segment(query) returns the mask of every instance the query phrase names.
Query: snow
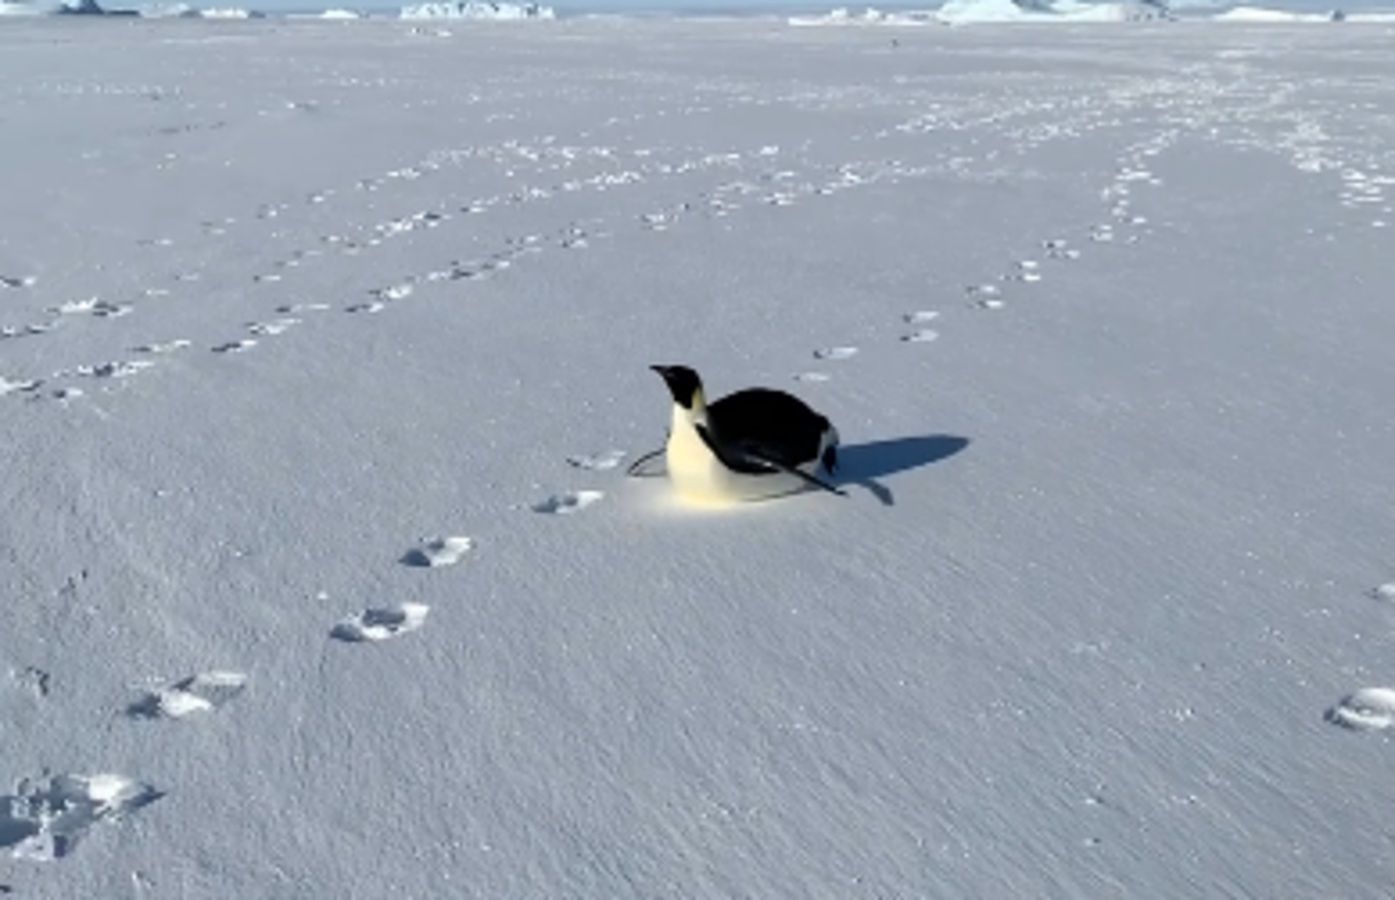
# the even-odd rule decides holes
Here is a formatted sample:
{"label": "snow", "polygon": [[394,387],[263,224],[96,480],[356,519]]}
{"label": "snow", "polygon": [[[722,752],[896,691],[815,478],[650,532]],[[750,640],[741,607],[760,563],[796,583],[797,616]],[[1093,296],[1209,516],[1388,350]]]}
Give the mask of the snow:
{"label": "snow", "polygon": [[541,6],[535,3],[519,4],[486,0],[459,0],[459,2],[432,2],[401,7],[400,18],[409,20],[430,19],[453,19],[506,21],[529,20],[548,20],[556,18],[553,8]]}
{"label": "snow", "polygon": [[[426,41],[404,22],[88,22],[39,16],[0,27],[0,448],[0,888],[23,898],[436,897],[1376,897],[1389,893],[1395,552],[1393,227],[1395,202],[1395,91],[1383,29],[1199,22],[1117,27],[794,29],[783,21],[559,20],[546,28],[458,28]],[[670,401],[651,363],[694,365],[713,396],[756,384],[795,392],[838,427],[841,488],[737,507],[692,509],[674,501],[664,477],[628,477],[627,466],[664,444]]]}

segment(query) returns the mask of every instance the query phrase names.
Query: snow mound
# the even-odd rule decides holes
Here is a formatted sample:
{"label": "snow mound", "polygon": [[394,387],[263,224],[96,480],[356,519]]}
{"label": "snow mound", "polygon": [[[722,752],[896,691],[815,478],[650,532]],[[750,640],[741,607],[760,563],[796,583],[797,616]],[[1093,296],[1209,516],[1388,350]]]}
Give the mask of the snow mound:
{"label": "snow mound", "polygon": [[952,25],[1022,23],[1109,23],[1165,20],[1171,18],[1165,6],[1152,2],[1087,3],[1076,0],[1039,0],[948,0],[936,13],[938,20]]}
{"label": "snow mound", "polygon": [[399,18],[409,20],[432,19],[456,19],[502,21],[533,20],[555,20],[555,11],[550,7],[541,6],[536,3],[518,4],[485,0],[457,0],[457,2],[431,2],[402,7]]}
{"label": "snow mound", "polygon": [[1357,731],[1376,731],[1385,730],[1395,723],[1395,690],[1382,687],[1368,687],[1359,690],[1348,696],[1327,712],[1326,719],[1331,723]]}
{"label": "snow mound", "polygon": [[919,26],[937,24],[934,13],[929,11],[909,11],[885,12],[869,7],[861,13],[851,12],[846,6],[832,10],[828,14],[809,16],[793,16],[787,20],[789,25],[797,27],[832,26]]}

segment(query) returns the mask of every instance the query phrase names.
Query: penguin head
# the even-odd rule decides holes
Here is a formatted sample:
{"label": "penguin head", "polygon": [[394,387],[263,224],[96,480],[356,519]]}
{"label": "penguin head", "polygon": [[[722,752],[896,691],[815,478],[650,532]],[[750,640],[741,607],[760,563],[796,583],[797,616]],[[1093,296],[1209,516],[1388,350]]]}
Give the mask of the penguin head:
{"label": "penguin head", "polygon": [[705,404],[701,379],[693,369],[680,365],[654,365],[650,367],[663,378],[671,393],[675,404],[689,411],[703,408]]}

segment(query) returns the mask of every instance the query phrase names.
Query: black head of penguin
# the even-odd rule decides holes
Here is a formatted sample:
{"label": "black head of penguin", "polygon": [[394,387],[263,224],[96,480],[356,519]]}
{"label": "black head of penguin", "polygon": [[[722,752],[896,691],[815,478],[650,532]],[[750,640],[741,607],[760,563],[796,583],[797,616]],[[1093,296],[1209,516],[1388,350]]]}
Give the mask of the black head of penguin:
{"label": "black head of penguin", "polygon": [[680,365],[654,365],[650,367],[663,378],[671,393],[675,403],[686,409],[691,409],[702,390],[702,384],[699,375],[691,368]]}

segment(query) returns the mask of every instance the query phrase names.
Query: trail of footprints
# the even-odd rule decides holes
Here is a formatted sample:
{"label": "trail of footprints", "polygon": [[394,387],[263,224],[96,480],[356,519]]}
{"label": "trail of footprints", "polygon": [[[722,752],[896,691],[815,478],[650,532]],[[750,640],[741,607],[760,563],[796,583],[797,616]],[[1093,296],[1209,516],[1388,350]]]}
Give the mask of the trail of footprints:
{"label": "trail of footprints", "polygon": [[[848,163],[833,167],[827,178],[801,179],[795,170],[771,168],[754,179],[729,180],[691,202],[640,216],[641,225],[653,231],[666,230],[682,216],[698,211],[718,218],[742,207],[739,198],[751,198],[770,206],[787,206],[803,196],[826,195],[877,181],[922,176],[936,167],[912,167],[894,160],[877,163]],[[372,299],[346,305],[344,312],[377,314],[414,293],[418,284],[485,279],[510,268],[514,261],[550,246],[583,250],[594,238],[610,236],[587,223],[571,222],[551,235],[531,234],[505,239],[502,248],[482,258],[458,262],[368,292]],[[631,151],[635,167],[558,182],[549,187],[533,186],[467,202],[459,211],[472,216],[499,205],[538,202],[560,193],[587,189],[604,190],[661,177],[742,164],[742,160],[777,160],[782,148],[767,144],[754,151],[713,153],[676,162],[651,161],[651,151],[640,148]],[[613,161],[619,156],[613,148],[556,146],[555,139],[543,139],[540,150],[512,142],[491,148],[440,152],[422,163],[391,171],[382,179],[361,180],[359,190],[377,190],[386,180],[412,181],[460,160],[493,154],[496,162],[511,163],[515,157],[558,160],[556,171],[587,155]],[[437,227],[453,218],[449,211],[424,210],[379,222],[364,241],[342,235],[325,235],[323,244],[350,255],[417,229]],[[246,323],[247,336],[214,343],[209,349],[221,355],[241,354],[259,346],[259,339],[281,335],[304,321],[290,314],[306,310],[312,305],[284,304],[276,308],[282,318]],[[93,298],[61,304],[49,310],[58,317],[88,314],[102,319],[128,315],[135,307]],[[52,374],[50,381],[68,377],[126,377],[152,367],[148,362],[114,361]],[[254,278],[257,283],[277,284],[286,272],[324,253],[319,249],[298,250]],[[967,291],[976,306],[990,310],[1005,307],[998,284],[972,285]],[[1024,260],[1000,280],[1032,284],[1042,277],[1035,260]],[[1058,238],[1043,243],[1049,259],[1075,259],[1080,253]],[[42,378],[4,381],[0,392],[37,394]],[[931,343],[940,336],[935,328],[915,328],[899,336],[907,344]],[[7,329],[3,336],[40,335],[55,326],[56,320]],[[223,233],[238,220],[228,217],[203,221],[204,235]],[[274,220],[290,208],[285,203],[261,205],[255,219]],[[183,338],[137,349],[151,355],[188,345]],[[334,189],[310,193],[307,204],[318,204],[335,195]],[[80,390],[59,388],[51,395],[65,400],[82,394]],[[808,382],[826,379],[826,373],[808,372],[795,376]],[[177,273],[177,281],[197,281],[198,272]],[[145,240],[150,246],[171,246],[172,238]],[[1122,171],[1122,180],[1136,179],[1137,170]],[[165,289],[148,288],[147,297],[166,294]],[[6,285],[29,283],[10,277]],[[1113,192],[1128,190],[1116,183]]]}
{"label": "trail of footprints", "polygon": [[[70,855],[96,824],[118,822],[162,798],[165,792],[144,781],[114,773],[48,775],[46,771],[37,779],[20,779],[9,794],[0,797],[0,848],[16,859],[51,863]],[[209,669],[148,690],[125,707],[124,715],[132,720],[183,721],[211,715],[242,695],[250,682],[245,672]],[[370,607],[345,617],[330,628],[328,638],[350,644],[380,643],[417,631],[425,625],[431,607],[421,602],[408,601],[396,604]],[[424,539],[398,560],[405,566],[436,569],[459,565],[476,546],[473,537],[450,535]],[[602,498],[601,491],[585,490],[559,495],[534,506],[535,510],[558,513],[577,512]],[[50,695],[50,674],[31,666],[10,676],[41,701]],[[612,450],[567,458],[573,467],[591,470],[615,469],[625,452]]]}
{"label": "trail of footprints", "polygon": [[[754,196],[770,206],[790,205],[800,196],[823,195],[889,178],[915,177],[929,171],[894,163],[838,165],[826,181],[799,180],[796,172],[787,169],[768,171],[751,180],[732,180],[701,196],[699,204],[684,202],[671,210],[642,215],[641,222],[652,230],[664,230],[681,215],[699,208],[706,214],[718,218],[742,207],[732,198]],[[551,235],[534,234],[505,238],[502,248],[479,259],[460,261],[368,292],[372,299],[346,305],[345,313],[381,313],[392,303],[411,296],[417,285],[439,282],[486,279],[511,267],[516,260],[551,246],[566,250],[584,249],[594,240],[612,233],[594,228],[593,223],[572,221]],[[661,177],[726,166],[739,166],[743,159],[774,159],[781,148],[768,144],[755,151],[715,153],[674,163],[648,160],[652,152],[641,148],[630,151],[639,164],[621,171],[607,171],[542,187],[533,186],[471,201],[460,207],[461,214],[479,214],[499,205],[537,202],[561,193],[588,189],[602,191]],[[350,256],[414,230],[437,227],[453,218],[448,211],[423,210],[375,224],[366,240],[335,234],[323,236],[323,244]],[[0,329],[0,337],[32,336],[47,333],[65,317],[85,315],[115,319],[135,311],[134,303],[114,303],[96,297],[66,302],[50,309],[54,319]],[[153,368],[152,362],[116,360],[52,373],[48,379],[12,379],[1,383],[0,394],[23,393],[37,400],[44,382],[74,377],[123,378]],[[242,354],[259,346],[261,338],[280,336],[302,320],[287,317],[246,323],[247,336],[215,342],[208,348],[219,355]],[[360,190],[377,190],[386,179],[415,180],[459,157],[472,158],[478,154],[443,152],[424,162],[388,173],[385,179],[361,181]],[[252,278],[254,283],[278,285],[286,272],[324,253],[319,249],[298,250]],[[545,153],[570,161],[590,154],[613,161],[618,155],[613,148],[546,147]],[[239,221],[234,217],[203,220],[199,225],[205,238],[221,236]],[[136,353],[157,354],[189,346],[185,338],[135,347]],[[254,220],[273,221],[291,208],[286,203],[273,203],[260,206]],[[62,400],[83,396],[81,389],[58,386],[48,395]],[[143,239],[140,243],[150,247],[173,247],[173,237]],[[313,192],[306,203],[320,204],[336,193],[329,189]],[[175,282],[196,283],[201,273],[187,271],[174,274]],[[142,292],[145,299],[168,296],[168,289],[151,287]],[[506,141],[504,153],[528,154],[527,148]],[[7,287],[32,285],[32,279],[6,278]],[[304,306],[282,304],[277,313],[298,312]],[[922,342],[933,338],[926,332],[906,338]]]}

